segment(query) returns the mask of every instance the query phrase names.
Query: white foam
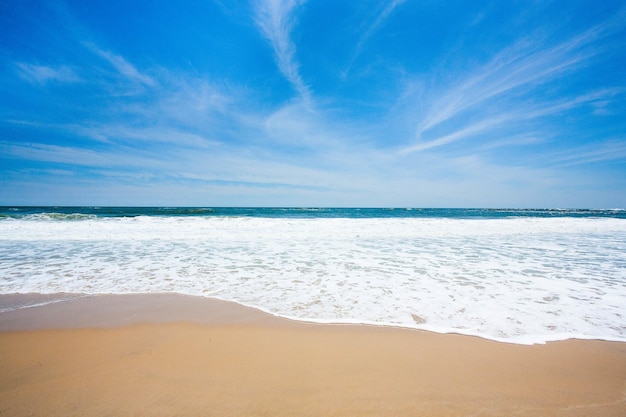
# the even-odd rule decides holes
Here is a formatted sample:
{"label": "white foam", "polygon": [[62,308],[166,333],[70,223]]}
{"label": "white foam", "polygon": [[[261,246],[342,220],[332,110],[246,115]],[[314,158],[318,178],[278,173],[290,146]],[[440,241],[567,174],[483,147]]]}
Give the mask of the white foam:
{"label": "white foam", "polygon": [[626,321],[622,315],[626,308],[626,221],[618,219],[566,218],[466,219],[402,218],[374,219],[295,219],[200,217],[138,217],[60,221],[37,219],[0,221],[0,293],[124,293],[171,292],[215,297],[247,304],[284,317],[331,323],[366,323],[413,327],[442,332],[456,332],[516,343],[538,343],[572,337],[626,340]]}

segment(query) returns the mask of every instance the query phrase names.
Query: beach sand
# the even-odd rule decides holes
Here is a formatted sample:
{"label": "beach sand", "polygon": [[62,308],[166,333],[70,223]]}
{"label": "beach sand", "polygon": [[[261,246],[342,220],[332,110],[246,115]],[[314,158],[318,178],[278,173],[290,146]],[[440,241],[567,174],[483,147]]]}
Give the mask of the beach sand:
{"label": "beach sand", "polygon": [[[376,326],[306,324],[286,320],[228,302],[173,295],[87,297],[0,313],[0,416],[608,416],[626,416],[626,343],[573,340],[530,346],[500,343],[472,337]],[[48,301],[41,296],[0,296],[0,308]]]}

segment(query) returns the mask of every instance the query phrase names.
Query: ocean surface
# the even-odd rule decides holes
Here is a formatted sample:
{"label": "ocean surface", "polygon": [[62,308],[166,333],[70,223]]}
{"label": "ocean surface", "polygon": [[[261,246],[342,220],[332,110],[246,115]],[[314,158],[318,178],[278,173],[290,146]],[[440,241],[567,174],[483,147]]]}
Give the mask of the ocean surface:
{"label": "ocean surface", "polygon": [[325,323],[369,323],[475,335],[499,341],[526,344],[573,338],[626,341],[626,210],[409,209],[234,208],[0,207],[0,294],[25,293],[72,293],[91,294],[168,292],[211,297],[234,301],[285,317]]}

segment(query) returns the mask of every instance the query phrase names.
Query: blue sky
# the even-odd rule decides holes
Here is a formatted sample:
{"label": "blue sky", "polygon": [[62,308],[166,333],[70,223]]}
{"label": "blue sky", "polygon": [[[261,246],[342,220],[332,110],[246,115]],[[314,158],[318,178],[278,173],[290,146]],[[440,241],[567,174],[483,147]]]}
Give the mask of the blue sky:
{"label": "blue sky", "polygon": [[0,205],[362,206],[431,207],[626,207],[626,1],[353,1],[349,0],[269,1],[50,1],[5,0],[0,3]]}

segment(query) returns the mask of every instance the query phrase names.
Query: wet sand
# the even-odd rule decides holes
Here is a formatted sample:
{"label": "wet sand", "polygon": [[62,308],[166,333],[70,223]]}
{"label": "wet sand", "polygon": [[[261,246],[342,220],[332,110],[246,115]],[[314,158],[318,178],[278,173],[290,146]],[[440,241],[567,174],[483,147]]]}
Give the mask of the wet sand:
{"label": "wet sand", "polygon": [[419,416],[626,416],[626,343],[572,340],[533,346],[506,344],[460,335],[443,335],[413,330],[368,326],[307,324],[281,319],[232,303],[173,295],[84,297],[37,307],[50,299],[22,296],[0,296],[0,308],[29,305],[34,307],[0,313],[0,416]]}

